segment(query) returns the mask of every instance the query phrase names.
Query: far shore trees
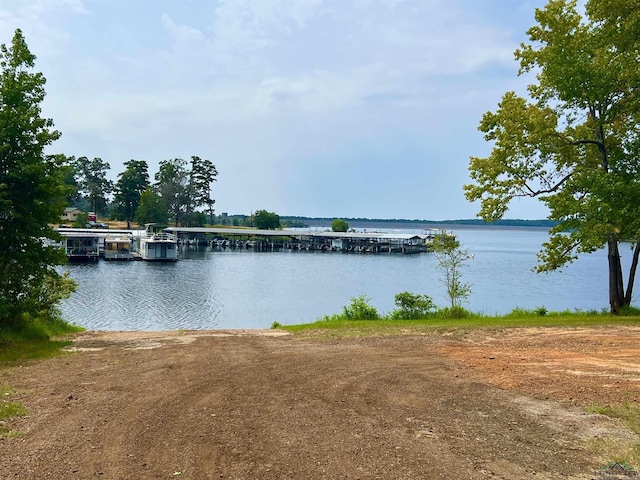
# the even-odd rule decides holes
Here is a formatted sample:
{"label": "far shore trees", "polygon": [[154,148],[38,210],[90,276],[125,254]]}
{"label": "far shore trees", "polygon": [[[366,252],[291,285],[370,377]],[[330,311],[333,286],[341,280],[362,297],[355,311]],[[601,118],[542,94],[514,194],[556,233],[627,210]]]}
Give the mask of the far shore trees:
{"label": "far shore trees", "polygon": [[[527,31],[531,44],[524,44],[514,54],[520,65],[520,73],[535,73],[535,82],[530,85],[528,100],[511,91],[504,94],[496,112],[484,113],[479,129],[494,146],[488,158],[471,158],[469,170],[474,183],[465,186],[467,200],[480,202],[480,216],[486,221],[495,221],[504,215],[513,197],[538,197],[550,210],[549,219],[559,223],[550,230],[550,238],[539,255],[538,272],[557,270],[577,258],[578,253],[590,253],[606,246],[608,253],[610,311],[616,314],[631,303],[636,269],[640,252],[640,70],[638,66],[640,59],[640,5],[626,0],[588,0],[585,5],[585,17],[580,14],[575,0],[550,0],[545,8],[536,10],[537,25]],[[625,291],[619,244],[628,240],[632,247],[627,286]]]}
{"label": "far shore trees", "polygon": [[253,222],[256,228],[261,229],[279,229],[281,225],[280,224],[280,219],[279,215],[273,212],[269,212],[263,209],[264,210],[257,210],[254,214],[253,218]]}
{"label": "far shore trees", "polygon": [[65,185],[65,156],[45,155],[44,148],[59,138],[60,133],[56,131],[52,120],[41,116],[41,105],[45,97],[45,79],[41,72],[33,72],[36,58],[29,50],[22,33],[18,28],[10,45],[0,44],[0,328],[19,328],[34,319],[48,320],[56,316],[55,304],[73,290],[75,285],[68,277],[57,272],[56,266],[66,263],[66,258],[63,250],[46,245],[45,240],[60,238],[48,224],[58,223],[67,201],[68,190]]}
{"label": "far shore trees", "polygon": [[342,219],[334,219],[332,223],[332,231],[335,232],[346,232],[349,230],[349,226],[348,222]]}

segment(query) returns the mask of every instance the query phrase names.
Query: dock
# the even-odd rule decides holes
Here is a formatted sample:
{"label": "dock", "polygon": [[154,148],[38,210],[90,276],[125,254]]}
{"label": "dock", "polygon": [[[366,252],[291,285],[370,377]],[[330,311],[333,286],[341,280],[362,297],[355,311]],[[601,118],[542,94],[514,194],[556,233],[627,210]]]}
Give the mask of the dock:
{"label": "dock", "polygon": [[164,230],[176,235],[180,243],[195,245],[210,245],[225,248],[250,248],[262,251],[270,251],[284,249],[294,250],[351,252],[364,253],[402,253],[406,254],[428,252],[435,236],[445,233],[441,230],[433,229],[419,233],[393,233],[372,231],[368,232],[341,232],[294,229],[270,230],[235,228],[201,227],[169,227]]}
{"label": "dock", "polygon": [[[162,230],[176,239],[176,244],[182,246],[206,246],[218,249],[250,249],[256,251],[311,251],[378,254],[385,253],[417,254],[431,251],[432,240],[438,235],[454,235],[439,229],[424,230],[420,233],[409,233],[369,231],[359,232],[338,232],[307,229],[292,229],[270,230],[239,228],[209,227],[169,227]],[[146,230],[112,230],[59,228],[55,229],[64,237],[63,247],[71,261],[95,261],[99,258],[110,260],[141,260],[143,255],[141,245],[148,236]]]}

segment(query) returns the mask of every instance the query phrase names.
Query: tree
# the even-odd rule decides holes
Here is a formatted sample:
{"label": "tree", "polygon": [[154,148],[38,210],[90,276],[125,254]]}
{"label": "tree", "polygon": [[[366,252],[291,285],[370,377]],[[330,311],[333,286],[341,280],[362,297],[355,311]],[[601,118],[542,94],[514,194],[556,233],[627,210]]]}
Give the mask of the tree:
{"label": "tree", "polygon": [[443,275],[443,283],[452,308],[462,307],[462,302],[466,300],[471,293],[471,285],[462,281],[462,270],[466,265],[470,257],[467,251],[462,249],[457,239],[452,235],[443,232],[433,238],[432,249],[434,251],[438,261],[438,269],[442,271]]}
{"label": "tree", "polygon": [[134,219],[137,210],[140,204],[142,194],[150,185],[147,162],[132,159],[124,163],[126,170],[118,175],[118,180],[115,185],[114,202],[115,206],[114,217],[121,219],[125,219],[130,222]]}
{"label": "tree", "polygon": [[41,72],[33,72],[36,57],[29,50],[22,33],[18,28],[9,46],[0,45],[0,279],[0,329],[7,326],[16,327],[33,318],[41,317],[50,318],[54,305],[59,299],[55,292],[59,288],[70,292],[74,285],[56,272],[56,266],[64,264],[66,260],[63,250],[46,245],[45,239],[59,240],[59,236],[48,224],[58,222],[66,204],[67,190],[64,183],[64,166],[61,157],[44,155],[44,148],[59,138],[60,133],[54,129],[53,120],[41,117],[41,105],[45,97],[45,79]]}
{"label": "tree", "polygon": [[[511,200],[516,197],[537,197],[548,206],[550,219],[558,222],[539,255],[538,272],[557,270],[576,259],[579,253],[590,253],[606,246],[608,251],[610,312],[617,313],[631,302],[636,269],[640,251],[640,71],[637,67],[640,57],[640,5],[626,0],[587,0],[584,17],[579,14],[575,0],[551,0],[544,9],[537,9],[535,17],[538,24],[527,31],[531,43],[522,45],[514,54],[520,65],[520,74],[536,72],[536,81],[528,87],[529,100],[507,91],[495,112],[485,113],[478,128],[494,146],[488,158],[471,158],[469,170],[474,183],[464,186],[467,200],[481,202],[480,216],[487,221],[499,220],[505,213]],[[634,243],[626,292],[618,244],[626,239]]]}
{"label": "tree", "polygon": [[136,213],[135,219],[139,224],[152,223],[156,223],[164,225],[168,224],[168,209],[162,198],[151,188],[147,188],[141,195],[140,205],[139,206]]}
{"label": "tree", "polygon": [[195,196],[194,201],[196,207],[201,206],[207,207],[210,223],[213,223],[213,206],[215,201],[211,196],[211,184],[217,180],[218,171],[215,166],[210,160],[202,159],[197,156],[191,156],[191,182],[192,190]]}
{"label": "tree", "polygon": [[109,163],[104,161],[100,158],[95,158],[91,160],[84,156],[76,159],[75,165],[76,171],[76,178],[80,191],[88,201],[92,211],[97,212],[104,212],[107,204],[107,198],[113,189],[113,182],[107,179],[106,175],[110,167]]}
{"label": "tree", "polygon": [[347,232],[349,229],[349,225],[347,221],[340,219],[334,219],[332,223],[332,231],[335,232]]}
{"label": "tree", "polygon": [[186,161],[180,158],[176,158],[169,160],[161,161],[159,165],[159,170],[155,176],[156,183],[155,188],[172,216],[176,226],[183,225],[183,218],[188,217],[194,208],[193,196],[190,190],[190,171],[188,170]]}
{"label": "tree", "polygon": [[67,202],[67,206],[78,207],[79,209],[82,200],[76,178],[75,157],[72,156],[68,157],[63,154],[56,154],[52,156],[51,160],[55,161],[64,166],[64,171],[63,176],[65,185],[68,187]]}
{"label": "tree", "polygon": [[257,229],[276,229],[280,228],[280,217],[275,213],[264,210],[257,210],[254,215],[254,223]]}

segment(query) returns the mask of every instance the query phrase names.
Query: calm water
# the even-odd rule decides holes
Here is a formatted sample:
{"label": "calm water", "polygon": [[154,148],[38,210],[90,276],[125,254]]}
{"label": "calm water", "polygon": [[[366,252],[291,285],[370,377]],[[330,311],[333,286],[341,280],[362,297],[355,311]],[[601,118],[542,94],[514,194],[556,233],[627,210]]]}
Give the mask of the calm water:
{"label": "calm water", "polygon": [[[111,262],[66,267],[79,284],[77,292],[61,306],[65,318],[88,329],[121,330],[203,329],[222,328],[267,328],[275,321],[284,324],[311,322],[324,315],[339,313],[352,297],[367,294],[380,313],[391,312],[395,293],[406,291],[428,294],[442,307],[447,301],[435,257],[429,254],[412,255],[390,254],[375,255],[310,252],[260,252],[231,250],[223,251],[202,247],[197,250],[183,247],[180,252],[181,258],[177,263]],[[532,272],[541,243],[547,238],[547,231],[534,229],[453,229],[463,245],[473,256],[464,272],[464,280],[473,286],[467,307],[474,311],[490,314],[507,312],[516,307],[531,308],[543,306],[551,310],[608,308],[606,252],[584,256],[561,272],[540,275]]]}

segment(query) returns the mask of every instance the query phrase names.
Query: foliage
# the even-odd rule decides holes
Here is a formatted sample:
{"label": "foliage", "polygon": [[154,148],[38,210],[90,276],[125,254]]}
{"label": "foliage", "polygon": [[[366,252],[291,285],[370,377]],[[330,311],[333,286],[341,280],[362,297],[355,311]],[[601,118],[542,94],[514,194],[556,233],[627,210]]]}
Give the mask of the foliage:
{"label": "foliage", "polygon": [[517,316],[505,315],[485,315],[465,310],[467,315],[462,318],[451,318],[447,308],[444,312],[438,311],[433,315],[424,319],[408,320],[390,319],[388,315],[372,321],[348,321],[340,314],[325,316],[312,323],[295,325],[289,324],[280,326],[282,329],[292,333],[296,332],[315,331],[314,336],[318,335],[318,330],[325,331],[324,335],[331,337],[381,335],[433,334],[437,335],[448,332],[458,335],[465,335],[469,330],[478,329],[533,328],[546,328],[580,327],[597,328],[616,325],[633,326],[640,326],[640,316],[624,317],[620,315],[612,315],[608,312],[600,313],[575,311],[551,312],[546,316],[530,315]]}
{"label": "foliage", "polygon": [[107,172],[110,168],[109,163],[104,161],[100,158],[95,158],[91,160],[84,156],[76,159],[74,164],[75,170],[75,178],[80,192],[89,203],[91,211],[101,213],[106,211],[107,202],[107,198],[113,189],[113,182],[106,177]]}
{"label": "foliage", "polygon": [[69,345],[71,341],[52,338],[82,331],[82,328],[69,324],[59,319],[52,321],[42,321],[36,319],[26,324],[12,328],[0,329],[0,362],[9,362],[30,359],[48,358],[60,356],[62,347]]}
{"label": "foliage", "polygon": [[207,220],[209,216],[205,212],[196,211],[191,213],[185,217],[186,224],[195,227],[203,227],[207,225]]}
{"label": "foliage", "polygon": [[55,154],[49,159],[57,161],[63,168],[63,180],[67,188],[67,205],[80,208],[83,207],[82,197],[78,183],[76,178],[75,157],[72,156],[68,157],[63,154]]}
{"label": "foliage", "polygon": [[257,210],[254,214],[253,219],[255,227],[259,229],[276,229],[280,228],[280,216],[273,212],[269,212],[265,210]]}
{"label": "foliage", "polygon": [[142,193],[150,186],[147,161],[132,159],[124,163],[126,169],[118,175],[118,180],[115,185],[114,190],[114,209],[113,216],[117,219],[124,219],[132,222],[140,205]]}
{"label": "foliage", "polygon": [[[579,14],[576,0],[550,0],[545,8],[536,10],[537,25],[528,30],[530,44],[524,44],[514,54],[520,65],[520,74],[536,72],[535,81],[529,87],[529,100],[507,91],[495,111],[484,113],[479,129],[494,146],[488,158],[471,158],[469,170],[474,183],[465,186],[465,195],[469,201],[480,201],[480,216],[487,221],[499,220],[505,213],[511,200],[516,197],[538,197],[549,209],[549,219],[557,222],[539,255],[537,271],[544,272],[559,269],[576,258],[579,253],[591,253],[605,246],[608,250],[610,312],[617,313],[631,301],[640,248],[640,73],[637,64],[640,55],[640,38],[634,29],[640,26],[640,11],[635,3],[624,0],[588,0],[585,5],[586,16]],[[625,292],[618,245],[621,240],[633,240],[635,244]]]}
{"label": "foliage", "polygon": [[84,212],[79,213],[76,219],[73,223],[73,227],[78,228],[84,228],[87,226],[88,220],[88,213],[83,211]]}
{"label": "foliage", "polygon": [[340,219],[334,219],[332,223],[332,231],[335,232],[347,232],[349,229],[349,225],[347,221]]}
{"label": "foliage", "polygon": [[205,206],[209,215],[209,219],[212,220],[214,210],[213,207],[215,201],[211,196],[211,186],[213,182],[217,181],[218,172],[215,165],[209,160],[203,159],[197,156],[191,156],[191,183],[194,195],[194,202],[196,206]]}
{"label": "foliage", "polygon": [[437,308],[431,297],[427,295],[421,295],[408,292],[402,292],[395,295],[395,304],[397,308],[390,314],[391,318],[396,319],[406,319],[404,320],[426,318],[433,314]]}
{"label": "foliage", "polygon": [[447,307],[438,310],[436,314],[437,317],[443,319],[465,319],[473,315],[467,310],[465,308],[458,305]]}
{"label": "foliage", "polygon": [[54,130],[52,120],[40,117],[41,106],[45,96],[45,79],[42,74],[33,72],[35,56],[29,51],[21,31],[16,30],[10,45],[0,45],[0,279],[0,329],[7,326],[20,324],[51,308],[51,297],[47,294],[48,282],[59,276],[54,266],[64,264],[66,258],[62,250],[46,245],[45,239],[60,240],[59,236],[49,225],[58,223],[65,206],[68,191],[64,182],[65,169],[60,157],[44,155],[44,149],[59,137],[59,132]]}
{"label": "foliage", "polygon": [[193,195],[191,195],[189,179],[189,172],[186,161],[180,158],[161,161],[159,165],[159,169],[155,176],[155,188],[171,216],[172,216],[176,226],[180,225],[184,225],[183,217],[193,211],[194,207]]}
{"label": "foliage", "polygon": [[357,297],[352,297],[350,305],[343,307],[343,316],[348,320],[378,320],[380,317],[375,307],[371,306],[369,303],[371,299],[365,295],[361,295]]}
{"label": "foliage", "polygon": [[155,191],[148,187],[141,195],[140,204],[137,210],[135,219],[139,224],[152,223],[156,223],[166,225],[168,222],[168,210],[163,198],[158,195]]}
{"label": "foliage", "polygon": [[38,319],[49,321],[62,320],[61,313],[57,306],[62,300],[68,299],[77,288],[77,283],[70,276],[69,272],[65,272],[61,275],[53,275],[49,273],[45,275],[43,287],[40,292],[39,304],[41,305],[41,309],[38,313]]}
{"label": "foliage", "polygon": [[471,285],[462,281],[462,271],[468,262],[469,256],[468,252],[460,247],[459,243],[455,237],[444,232],[434,237],[432,245],[432,249],[436,256],[438,261],[438,268],[443,274],[443,283],[452,309],[460,306],[462,302],[466,300],[471,293]]}

